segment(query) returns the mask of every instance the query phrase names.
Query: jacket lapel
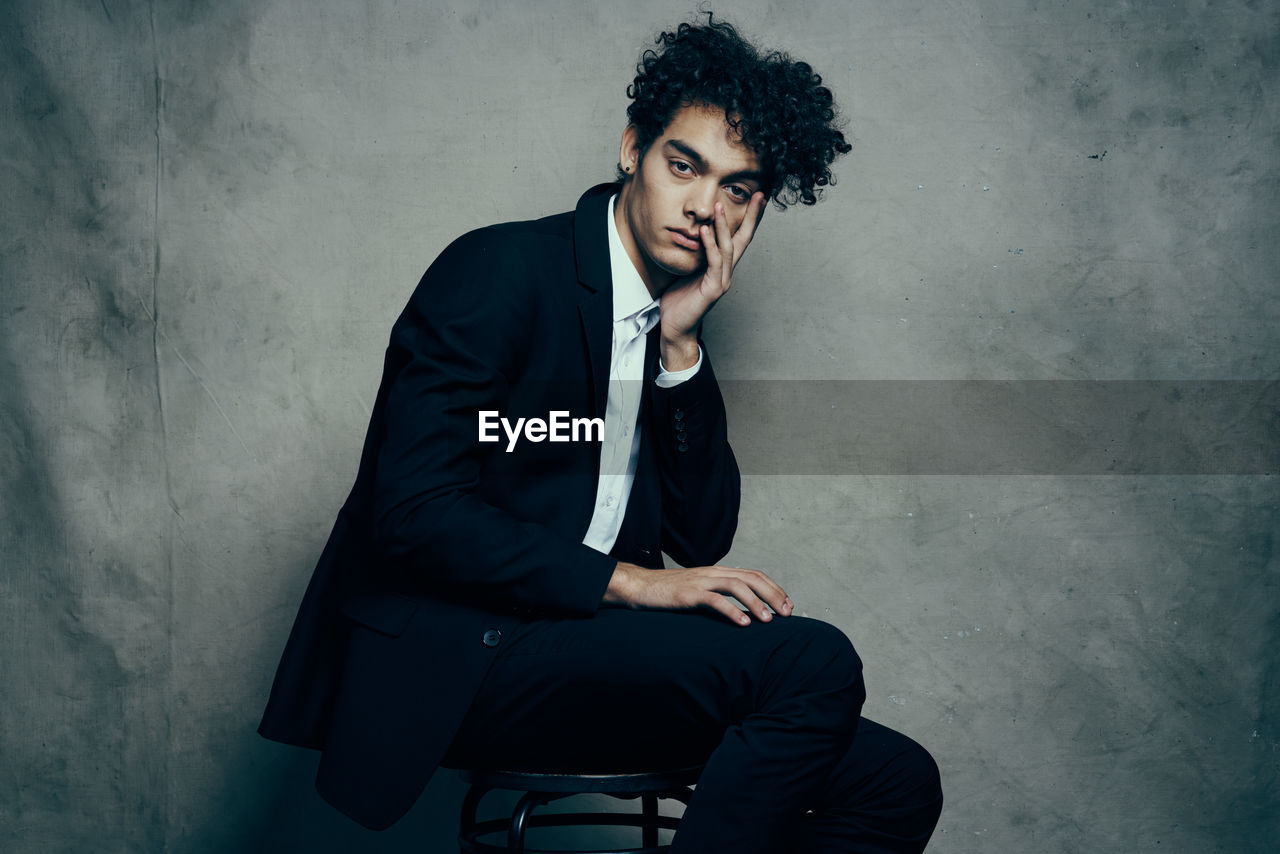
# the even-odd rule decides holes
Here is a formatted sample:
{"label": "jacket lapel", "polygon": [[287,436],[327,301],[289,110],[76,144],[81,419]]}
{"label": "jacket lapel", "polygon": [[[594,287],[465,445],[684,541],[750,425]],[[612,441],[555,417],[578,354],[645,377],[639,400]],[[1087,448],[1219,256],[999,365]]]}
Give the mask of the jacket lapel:
{"label": "jacket lapel", "polygon": [[606,216],[609,199],[618,189],[616,183],[594,187],[582,196],[575,210],[573,240],[579,286],[579,314],[590,360],[592,416],[603,417],[606,407],[612,337],[612,282]]}

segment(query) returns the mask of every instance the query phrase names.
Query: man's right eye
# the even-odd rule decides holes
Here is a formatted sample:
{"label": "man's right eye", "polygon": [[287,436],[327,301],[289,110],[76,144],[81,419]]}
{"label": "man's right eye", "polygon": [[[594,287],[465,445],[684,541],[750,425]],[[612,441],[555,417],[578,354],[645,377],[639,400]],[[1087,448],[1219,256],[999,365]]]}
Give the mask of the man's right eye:
{"label": "man's right eye", "polygon": [[692,167],[686,162],[678,160],[671,160],[669,163],[674,171],[682,175],[688,175],[693,173]]}

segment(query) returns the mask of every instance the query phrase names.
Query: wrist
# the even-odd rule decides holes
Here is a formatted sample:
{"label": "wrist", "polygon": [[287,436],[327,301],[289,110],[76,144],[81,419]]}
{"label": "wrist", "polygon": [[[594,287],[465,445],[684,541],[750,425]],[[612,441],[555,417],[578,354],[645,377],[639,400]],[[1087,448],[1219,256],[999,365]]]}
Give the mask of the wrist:
{"label": "wrist", "polygon": [[695,336],[689,335],[672,338],[662,337],[660,347],[660,356],[663,369],[669,372],[676,372],[691,368],[698,362],[699,354],[699,346]]}
{"label": "wrist", "polygon": [[610,604],[630,604],[633,600],[633,592],[636,580],[635,572],[642,569],[636,565],[623,562],[618,562],[608,583],[602,602]]}

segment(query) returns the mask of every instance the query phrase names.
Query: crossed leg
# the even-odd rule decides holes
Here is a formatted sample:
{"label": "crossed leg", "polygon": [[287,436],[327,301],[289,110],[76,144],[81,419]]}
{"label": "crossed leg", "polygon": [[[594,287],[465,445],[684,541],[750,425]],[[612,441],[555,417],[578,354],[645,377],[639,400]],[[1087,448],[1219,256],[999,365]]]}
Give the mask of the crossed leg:
{"label": "crossed leg", "polygon": [[865,697],[860,661],[846,637],[830,624],[795,616],[739,628],[714,615],[605,608],[591,618],[533,621],[504,637],[501,649],[446,757],[446,765],[544,770],[641,770],[707,763],[674,841],[672,852],[895,852],[922,852],[938,818],[942,800],[936,765],[924,749],[901,734],[858,716]]}

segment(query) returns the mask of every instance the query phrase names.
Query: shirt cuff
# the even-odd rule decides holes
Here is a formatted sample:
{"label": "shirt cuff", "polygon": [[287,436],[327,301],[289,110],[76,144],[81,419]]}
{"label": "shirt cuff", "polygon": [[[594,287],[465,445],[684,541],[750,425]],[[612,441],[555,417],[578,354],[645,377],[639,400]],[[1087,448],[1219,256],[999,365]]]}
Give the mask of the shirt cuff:
{"label": "shirt cuff", "polygon": [[674,387],[692,378],[699,371],[703,358],[702,347],[699,345],[697,362],[691,367],[683,370],[672,372],[667,371],[663,365],[660,357],[658,362],[660,370],[655,380],[656,385],[661,388],[669,388]]}

